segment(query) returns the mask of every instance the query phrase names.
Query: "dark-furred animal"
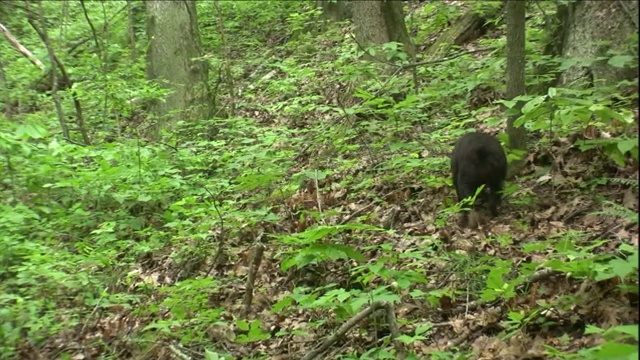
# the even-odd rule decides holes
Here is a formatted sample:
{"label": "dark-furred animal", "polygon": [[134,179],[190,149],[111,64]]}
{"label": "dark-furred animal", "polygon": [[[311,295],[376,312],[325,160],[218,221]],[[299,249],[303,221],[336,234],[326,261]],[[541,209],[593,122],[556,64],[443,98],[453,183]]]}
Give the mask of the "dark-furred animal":
{"label": "dark-furred animal", "polygon": [[[507,172],[507,161],[505,153],[500,143],[496,137],[483,133],[475,132],[465,135],[456,142],[451,159],[451,167],[453,178],[453,183],[456,190],[458,201],[473,196],[481,185],[485,185],[485,191],[488,191],[488,206],[493,216],[498,215],[498,207],[501,201],[501,193]],[[463,214],[463,223],[467,224],[468,216]]]}

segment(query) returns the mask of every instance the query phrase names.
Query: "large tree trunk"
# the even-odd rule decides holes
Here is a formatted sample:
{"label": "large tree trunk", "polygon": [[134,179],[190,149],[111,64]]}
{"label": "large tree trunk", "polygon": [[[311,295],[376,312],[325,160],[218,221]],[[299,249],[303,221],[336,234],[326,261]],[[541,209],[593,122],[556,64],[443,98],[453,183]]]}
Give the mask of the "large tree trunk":
{"label": "large tree trunk", "polygon": [[[608,51],[628,52],[628,46],[637,47],[637,43],[633,44],[628,41],[631,35],[638,32],[638,1],[578,1],[570,4],[564,20],[566,25],[563,43],[562,56],[568,58],[595,58],[599,56],[606,56]],[[589,66],[574,66],[562,74],[558,85],[562,87],[579,85],[592,86],[600,84],[611,85],[625,79],[631,80],[638,77],[637,67],[627,67],[621,68],[610,66],[606,60],[595,62]]]}
{"label": "large tree trunk", "polygon": [[403,44],[407,53],[412,59],[415,53],[404,20],[404,13],[402,7],[402,2],[396,1],[357,1],[353,2],[353,18],[355,26],[355,32],[356,38],[361,45],[374,44],[383,44],[389,42],[399,42]]}
{"label": "large tree trunk", "polygon": [[147,19],[147,30],[150,44],[147,56],[147,74],[149,79],[157,81],[160,85],[171,92],[164,101],[154,101],[150,107],[152,113],[156,115],[158,120],[154,136],[158,136],[161,129],[170,127],[177,121],[183,120],[188,121],[209,118],[213,113],[214,108],[211,95],[207,84],[208,70],[208,64],[201,60],[192,60],[201,56],[201,50],[197,22],[195,2],[189,1],[155,1],[146,1]]}
{"label": "large tree trunk", "polygon": [[[526,2],[519,0],[508,0],[506,6],[506,23],[507,33],[506,56],[507,60],[506,65],[506,98],[510,100],[525,93],[525,12]],[[526,150],[526,133],[524,127],[514,127],[514,122],[519,116],[523,104],[519,100],[513,108],[508,111],[507,128],[507,132],[509,139],[509,146],[511,149]],[[519,172],[525,162],[521,159],[511,163],[509,176]]]}

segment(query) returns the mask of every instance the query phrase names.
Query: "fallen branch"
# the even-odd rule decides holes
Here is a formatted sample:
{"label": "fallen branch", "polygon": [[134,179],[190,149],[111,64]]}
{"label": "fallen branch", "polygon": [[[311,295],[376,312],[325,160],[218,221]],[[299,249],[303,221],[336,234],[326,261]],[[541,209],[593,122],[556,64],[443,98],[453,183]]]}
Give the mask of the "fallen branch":
{"label": "fallen branch", "polygon": [[370,306],[354,316],[346,322],[332,335],[327,338],[321,345],[304,356],[301,360],[310,360],[314,359],[328,349],[331,345],[335,343],[349,331],[353,327],[362,320],[378,310],[384,309],[386,314],[386,319],[389,325],[393,342],[397,352],[397,359],[404,359],[406,356],[406,352],[402,343],[397,340],[397,336],[399,336],[399,332],[395,316],[395,311],[392,304],[385,302],[373,302]]}

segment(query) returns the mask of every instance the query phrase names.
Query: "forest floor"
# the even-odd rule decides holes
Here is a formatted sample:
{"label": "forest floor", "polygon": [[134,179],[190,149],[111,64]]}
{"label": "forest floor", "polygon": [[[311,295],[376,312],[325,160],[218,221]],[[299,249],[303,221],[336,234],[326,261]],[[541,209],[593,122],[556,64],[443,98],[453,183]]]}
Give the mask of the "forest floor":
{"label": "forest floor", "polygon": [[[383,345],[390,330],[389,319],[371,316],[351,325],[336,306],[299,307],[292,311],[272,311],[272,307],[292,295],[296,288],[364,290],[375,294],[376,288],[396,288],[397,301],[392,301],[398,333],[416,340],[393,344],[401,351],[411,350],[424,358],[453,359],[458,350],[473,353],[464,359],[551,359],[605,342],[604,335],[588,329],[593,325],[603,329],[622,324],[638,324],[638,291],[627,291],[617,277],[595,282],[583,275],[532,268],[516,288],[503,287],[512,293],[485,300],[477,296],[487,285],[491,265],[499,258],[509,271],[499,276],[511,280],[523,276],[515,271],[548,260],[572,262],[579,273],[581,260],[593,262],[593,254],[616,254],[623,244],[638,249],[638,221],[626,220],[604,205],[608,202],[638,212],[638,164],[616,165],[598,150],[578,151],[573,139],[559,138],[543,144],[534,139],[523,170],[507,181],[516,188],[505,197],[498,217],[482,219],[476,229],[459,227],[456,214],[441,215],[455,197],[451,186],[429,187],[423,179],[428,174],[388,168],[378,170],[375,165],[391,155],[379,149],[374,153],[365,147],[347,154],[354,161],[349,168],[334,168],[331,175],[318,181],[307,180],[294,194],[273,205],[274,213],[282,219],[278,224],[252,224],[238,232],[238,236],[225,239],[226,256],[215,263],[196,264],[203,276],[213,276],[222,286],[205,294],[208,308],[224,307],[225,326],[213,321],[203,336],[235,358],[300,359],[329,339],[327,349],[317,359],[334,359],[349,353],[361,354]],[[123,358],[150,359],[203,359],[203,351],[184,348],[169,340],[148,346],[145,354],[138,353],[139,345],[125,339],[157,319],[141,317],[134,310],[115,307],[96,320],[48,341],[49,354],[41,358],[56,358],[60,350],[78,349],[78,359],[97,358],[106,347],[119,350]],[[319,225],[333,227],[353,223],[371,225],[386,231],[369,232],[356,229],[333,234],[325,241],[347,245],[361,251],[367,259],[364,264],[351,260],[330,260],[282,271],[281,255],[286,246],[269,240],[266,234],[298,234]],[[169,246],[162,252],[140,260],[139,269],[130,289],[150,284],[156,286],[171,285],[182,270],[171,255],[180,250]],[[380,274],[400,274],[408,269],[421,273],[428,280],[409,285],[385,282],[382,275],[367,280],[356,279],[357,267],[381,265]],[[264,340],[241,343],[236,339],[248,330],[228,325],[241,318],[261,320],[260,329],[271,335]],[[319,143],[299,151],[293,173],[312,168],[314,159],[331,157]],[[273,114],[246,109],[242,117],[264,119],[264,128],[283,125],[272,121]],[[253,300],[247,315],[245,278],[255,274]],[[425,144],[421,157],[449,157],[437,150],[454,144],[438,144],[437,149]],[[266,247],[255,273],[251,271],[257,242]],[[345,189],[341,184],[352,178],[369,179],[366,186]],[[301,208],[323,214],[320,220],[299,216]],[[433,172],[449,179],[448,163]],[[495,133],[504,130],[473,124],[480,131]],[[574,135],[579,139],[602,136],[587,131]],[[157,297],[150,298],[138,308],[157,306]],[[349,327],[335,339],[329,338],[347,323]],[[415,140],[412,135],[422,130],[408,131],[407,141]],[[22,354],[28,359],[33,349],[25,348]],[[324,114],[309,114],[309,118],[323,119]],[[392,252],[401,255],[382,262]],[[615,178],[619,181],[596,181]]]}
{"label": "forest floor", "polygon": [[[428,281],[403,292],[394,307],[400,334],[413,334],[420,326],[429,326],[424,338],[404,346],[424,356],[453,351],[458,347],[472,350],[474,359],[549,359],[549,346],[560,352],[572,353],[604,342],[601,334],[586,332],[586,324],[606,329],[615,325],[639,322],[637,292],[622,291],[620,282],[614,278],[598,282],[577,279],[558,272],[536,271],[507,302],[492,301],[484,303],[477,298],[469,299],[470,290],[484,285],[485,279],[464,273],[464,258],[497,257],[515,266],[555,258],[553,247],[527,249],[528,242],[555,239],[571,240],[558,246],[576,247],[576,261],[581,261],[577,248],[581,245],[594,244],[592,251],[605,254],[614,252],[623,244],[638,247],[638,224],[602,213],[602,198],[637,212],[638,192],[626,185],[611,183],[593,187],[583,187],[587,179],[612,177],[638,181],[638,169],[610,167],[610,161],[594,152],[581,152],[572,148],[568,142],[559,141],[548,148],[531,153],[522,175],[536,174],[540,162],[552,160],[561,170],[539,176],[529,176],[528,180],[510,179],[519,186],[519,194],[535,194],[536,202],[520,203],[513,197],[505,199],[499,217],[485,221],[476,229],[461,228],[452,214],[446,226],[436,226],[434,219],[442,207],[443,199],[454,196],[451,188],[430,189],[420,186],[420,174],[404,177],[404,182],[381,184],[358,190],[334,190],[330,180],[317,187],[312,183],[286,201],[288,208],[316,208],[319,200],[323,212],[336,211],[336,216],[324,218],[324,224],[333,225],[359,221],[394,231],[373,235],[358,232],[337,236],[332,240],[362,249],[375,245],[386,245],[400,253],[420,253],[423,257],[407,256],[391,266],[387,263],[385,270],[422,269]],[[346,289],[355,287],[350,269],[355,265],[346,262],[328,262],[285,273],[280,268],[277,246],[268,245],[255,282],[256,292],[250,318],[261,319],[263,328],[273,335],[280,330],[303,330],[309,333],[245,344],[229,341],[223,329],[212,326],[209,336],[222,342],[225,349],[238,358],[264,353],[268,359],[298,359],[317,347],[345,323],[335,320],[334,309],[289,312],[286,316],[271,312],[271,307],[290,294],[294,286],[322,287],[334,283]],[[242,314],[245,283],[231,281],[249,273],[252,254],[243,239],[234,239],[227,246],[237,245],[239,261],[218,268],[215,277],[230,280],[220,293],[208,294],[211,305],[222,306],[232,314]],[[334,343],[318,358],[330,359],[352,351],[362,353],[381,344],[381,337],[388,334],[389,328],[377,320],[365,319]],[[437,306],[419,301],[410,293],[419,290],[425,293],[440,289],[459,289],[455,295],[441,297]],[[514,309],[530,317],[530,321],[522,321],[508,336],[504,336],[506,315]],[[281,233],[297,233],[309,226],[282,214]],[[148,268],[141,277],[160,278],[174,276],[165,272],[172,267],[161,261],[153,268]],[[370,264],[375,264],[385,254],[377,251],[365,252]],[[336,181],[353,174],[336,172],[332,177]],[[309,328],[309,324],[325,318],[319,327]],[[385,284],[369,283],[371,289]],[[390,174],[378,173],[378,178]]]}
{"label": "forest floor", "polygon": [[[354,170],[335,171],[331,177],[317,183],[310,181],[279,207],[282,220],[276,227],[247,227],[242,236],[226,240],[228,259],[217,264],[212,275],[224,285],[218,291],[207,294],[208,306],[225,308],[228,320],[242,318],[246,309],[243,299],[246,293],[245,278],[251,270],[255,246],[251,246],[252,239],[264,239],[264,233],[293,234],[303,232],[318,223],[289,215],[290,209],[314,209],[335,216],[324,216],[320,225],[335,226],[354,222],[372,225],[393,231],[371,233],[357,230],[335,235],[329,240],[362,250],[371,266],[387,255],[381,248],[402,254],[393,264],[386,262],[382,271],[399,273],[407,269],[422,271],[428,281],[401,290],[394,308],[399,334],[411,336],[424,327],[423,337],[401,346],[418,354],[455,354],[458,348],[470,351],[473,359],[550,359],[552,351],[572,353],[604,342],[602,334],[587,331],[587,325],[595,325],[603,329],[622,324],[638,324],[638,293],[624,290],[616,278],[595,282],[560,272],[535,269],[513,292],[508,301],[484,301],[474,296],[487,282],[483,257],[503,259],[511,269],[556,258],[560,261],[559,251],[564,254],[574,247],[575,262],[583,261],[584,252],[603,254],[615,253],[622,243],[638,248],[638,223],[613,216],[602,207],[604,200],[638,211],[638,191],[624,182],[595,185],[591,179],[614,178],[638,182],[637,166],[618,167],[596,150],[581,152],[566,139],[559,139],[544,147],[534,146],[521,173],[508,181],[517,185],[518,191],[505,198],[498,218],[485,218],[476,229],[462,228],[457,224],[456,214],[450,214],[444,227],[435,223],[447,200],[455,197],[451,187],[430,188],[421,181],[422,173],[407,174],[394,182],[379,180],[394,174],[392,169],[364,175],[372,178],[370,186],[359,189],[343,189],[338,185],[342,179],[355,176]],[[328,261],[282,272],[279,255],[284,248],[266,240],[266,248],[254,281],[255,294],[247,319],[260,319],[262,330],[271,333],[270,339],[246,343],[231,341],[244,330],[211,324],[206,336],[236,358],[300,359],[322,343],[348,321],[336,319],[336,307],[273,313],[272,308],[299,287],[321,288],[333,284],[345,290],[363,286],[354,280],[354,267],[361,265],[348,261]],[[362,353],[379,346],[390,328],[383,319],[369,317],[347,329],[317,358],[332,359],[346,353]],[[139,282],[161,284],[176,277],[178,270],[170,255],[178,249],[167,248],[165,254],[155,254],[153,261],[140,265]],[[96,330],[104,335],[109,327],[118,333],[130,327],[139,328],[150,320],[129,316],[103,317]],[[165,345],[156,347],[142,358],[175,358],[178,353],[197,359],[201,354]],[[414,295],[420,291],[424,294],[440,290],[447,294],[431,304]],[[351,155],[362,162],[352,168],[367,169],[373,160],[364,152]],[[393,286],[378,278],[367,284],[371,292],[379,286]],[[301,332],[287,336],[276,336],[279,331]],[[300,159],[310,159],[323,155],[310,153]],[[310,165],[302,160],[296,167],[303,169]],[[516,319],[514,313],[525,315],[526,319]],[[556,169],[549,172],[539,171],[543,167]],[[210,264],[205,264],[202,271],[211,270]],[[450,176],[445,168],[441,176]],[[467,273],[471,267],[479,273]]]}

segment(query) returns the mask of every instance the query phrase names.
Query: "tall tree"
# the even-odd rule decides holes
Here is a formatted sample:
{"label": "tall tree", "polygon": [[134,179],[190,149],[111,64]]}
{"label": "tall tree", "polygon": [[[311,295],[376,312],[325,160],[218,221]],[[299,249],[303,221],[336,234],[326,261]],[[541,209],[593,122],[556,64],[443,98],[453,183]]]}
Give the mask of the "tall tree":
{"label": "tall tree", "polygon": [[[506,35],[507,39],[506,52],[507,63],[506,78],[507,82],[506,97],[509,101],[525,93],[525,10],[526,2],[519,0],[508,0],[506,4],[506,23],[507,31]],[[526,148],[526,133],[524,127],[514,127],[514,122],[519,116],[521,108],[523,104],[518,101],[513,108],[508,112],[507,129],[509,140],[509,148],[523,150]],[[523,161],[517,161],[511,164],[511,174],[517,172],[523,164]]]}
{"label": "tall tree", "polygon": [[201,47],[197,21],[195,1],[146,1],[147,21],[147,31],[150,44],[147,55],[147,76],[151,80],[157,81],[161,86],[170,91],[165,101],[154,101],[151,105],[151,110],[158,118],[154,136],[159,136],[159,130],[170,127],[175,122],[181,120],[187,121],[208,118],[213,114],[214,107],[211,94],[207,84],[208,72],[208,64],[204,61],[194,59],[201,56]]}
{"label": "tall tree", "polygon": [[381,44],[389,42],[399,42],[404,44],[405,50],[412,58],[414,54],[414,48],[411,42],[405,23],[402,2],[396,1],[386,1],[379,0],[375,1],[353,1],[353,19],[355,26],[355,35],[360,44]]}

